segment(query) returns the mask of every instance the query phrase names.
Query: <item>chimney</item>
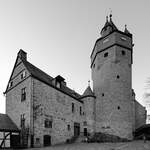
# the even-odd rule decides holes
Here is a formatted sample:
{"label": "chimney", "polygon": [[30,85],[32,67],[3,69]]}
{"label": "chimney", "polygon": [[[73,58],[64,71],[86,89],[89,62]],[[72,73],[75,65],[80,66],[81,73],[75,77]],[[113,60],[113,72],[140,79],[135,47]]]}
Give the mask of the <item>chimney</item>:
{"label": "chimney", "polygon": [[27,60],[27,53],[21,49],[20,49],[18,53],[18,57],[23,60]]}

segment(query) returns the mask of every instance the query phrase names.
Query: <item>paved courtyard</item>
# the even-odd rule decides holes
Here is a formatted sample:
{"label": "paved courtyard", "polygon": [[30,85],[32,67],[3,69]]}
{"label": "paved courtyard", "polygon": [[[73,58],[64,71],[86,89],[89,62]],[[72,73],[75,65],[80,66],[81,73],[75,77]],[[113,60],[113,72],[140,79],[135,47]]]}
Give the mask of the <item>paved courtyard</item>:
{"label": "paved courtyard", "polygon": [[27,150],[150,150],[150,141],[148,141],[145,143],[141,140],[137,141],[121,143],[78,143],[70,144],[58,145],[49,147],[41,148],[32,148]]}

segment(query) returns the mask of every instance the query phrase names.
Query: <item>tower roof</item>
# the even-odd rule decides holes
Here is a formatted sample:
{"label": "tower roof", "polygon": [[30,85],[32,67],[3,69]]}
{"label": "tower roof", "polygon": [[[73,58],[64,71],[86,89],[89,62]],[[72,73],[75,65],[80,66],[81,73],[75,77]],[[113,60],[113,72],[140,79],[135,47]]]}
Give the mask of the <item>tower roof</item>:
{"label": "tower roof", "polygon": [[118,30],[115,24],[113,23],[112,18],[112,14],[110,14],[109,18],[110,16],[110,20],[108,22],[108,15],[106,18],[106,22],[104,26],[101,31],[101,36],[105,36],[112,32],[116,30]]}
{"label": "tower roof", "polygon": [[95,96],[89,84],[88,86],[84,92],[82,96],[83,97],[95,97]]}

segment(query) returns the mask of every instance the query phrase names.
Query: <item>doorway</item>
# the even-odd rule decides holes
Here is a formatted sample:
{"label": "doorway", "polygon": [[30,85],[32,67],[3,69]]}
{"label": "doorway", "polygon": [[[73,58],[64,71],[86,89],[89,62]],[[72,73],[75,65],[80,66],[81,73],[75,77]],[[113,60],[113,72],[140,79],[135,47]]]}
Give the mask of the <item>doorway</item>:
{"label": "doorway", "polygon": [[87,128],[84,128],[84,136],[87,136]]}
{"label": "doorway", "polygon": [[79,136],[80,134],[80,123],[74,123],[74,136]]}
{"label": "doorway", "polygon": [[44,142],[43,140],[44,146],[50,146],[51,144],[51,136],[49,135],[44,135],[44,139],[43,137]]}

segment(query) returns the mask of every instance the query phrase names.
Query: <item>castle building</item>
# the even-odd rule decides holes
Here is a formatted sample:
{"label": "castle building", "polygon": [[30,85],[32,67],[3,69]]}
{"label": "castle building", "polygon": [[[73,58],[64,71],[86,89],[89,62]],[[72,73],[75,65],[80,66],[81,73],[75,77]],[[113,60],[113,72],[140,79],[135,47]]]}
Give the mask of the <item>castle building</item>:
{"label": "castle building", "polygon": [[20,133],[20,141],[22,145],[29,147],[38,147],[52,145],[65,142],[69,139],[82,134],[86,136],[87,134],[91,135],[99,132],[117,136],[124,139],[133,140],[133,131],[146,123],[146,111],[144,107],[136,101],[134,92],[132,88],[132,74],[133,52],[132,34],[128,31],[126,26],[123,32],[116,27],[112,20],[111,14],[109,20],[106,17],[106,22],[100,33],[101,37],[96,42],[91,55],[91,69],[92,75],[93,87],[92,90],[89,84],[84,93],[81,95],[68,87],[64,78],[59,75],[54,78],[50,76],[32,64],[27,59],[27,53],[22,50],[19,51],[5,92],[6,98],[6,113],[7,115],[15,125]]}

